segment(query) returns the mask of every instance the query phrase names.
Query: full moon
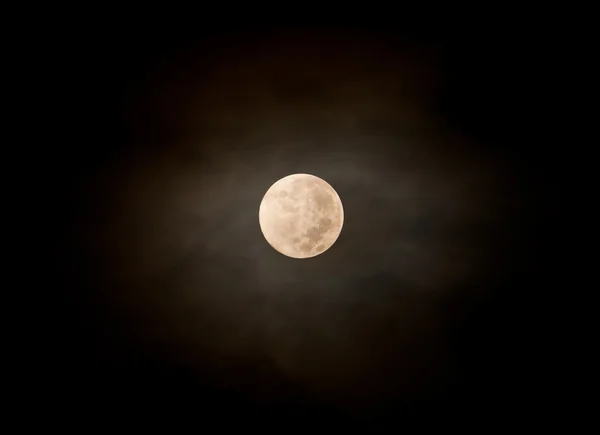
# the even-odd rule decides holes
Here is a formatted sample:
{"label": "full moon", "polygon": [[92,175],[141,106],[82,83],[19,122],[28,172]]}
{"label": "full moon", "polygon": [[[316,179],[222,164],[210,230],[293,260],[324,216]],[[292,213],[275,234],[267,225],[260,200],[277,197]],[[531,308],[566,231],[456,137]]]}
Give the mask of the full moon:
{"label": "full moon", "polygon": [[259,221],[262,233],[269,244],[280,253],[289,257],[300,259],[314,257],[326,251],[335,243],[341,232],[344,219],[344,214],[341,199],[331,185],[319,177],[307,174],[292,174],[281,179],[272,185],[267,191],[262,200],[259,210]]}

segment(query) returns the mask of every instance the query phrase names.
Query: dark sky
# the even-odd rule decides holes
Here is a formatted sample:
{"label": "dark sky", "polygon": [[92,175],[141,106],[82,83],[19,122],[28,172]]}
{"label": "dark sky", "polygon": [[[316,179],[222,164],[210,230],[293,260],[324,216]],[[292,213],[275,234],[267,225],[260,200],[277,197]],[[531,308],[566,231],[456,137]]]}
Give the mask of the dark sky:
{"label": "dark sky", "polygon": [[[173,23],[161,26],[128,23],[122,26],[96,26],[61,41],[52,57],[59,85],[52,90],[64,140],[46,152],[49,174],[43,188],[52,236],[51,318],[40,333],[40,371],[47,401],[91,418],[114,421],[124,416],[150,423],[167,417],[203,424],[219,421],[247,424],[325,422],[336,424],[398,425],[451,420],[469,422],[476,418],[513,420],[527,413],[527,398],[536,391],[532,303],[543,287],[543,254],[539,235],[544,232],[546,165],[539,141],[532,141],[535,70],[529,40],[500,28],[486,26],[407,30],[284,30],[199,32]],[[337,243],[323,255],[303,261],[284,257],[270,247],[260,232],[257,209],[264,193],[279,178],[299,171],[324,178],[336,189],[344,204],[345,224]]]}

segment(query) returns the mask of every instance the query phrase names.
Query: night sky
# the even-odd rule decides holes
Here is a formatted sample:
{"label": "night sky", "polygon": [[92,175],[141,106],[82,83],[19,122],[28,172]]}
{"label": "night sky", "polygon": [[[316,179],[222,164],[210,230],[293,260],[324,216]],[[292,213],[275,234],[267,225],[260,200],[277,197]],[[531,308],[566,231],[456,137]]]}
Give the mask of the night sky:
{"label": "night sky", "polygon": [[[193,422],[199,429],[211,424],[274,425],[284,431],[305,423],[374,426],[516,420],[527,413],[528,399],[536,389],[532,308],[543,286],[545,195],[546,161],[540,157],[541,144],[530,139],[533,65],[526,41],[495,27],[400,30],[324,30],[200,31],[177,24],[129,24],[91,27],[57,45],[51,65],[62,87],[53,90],[63,138],[46,151],[48,171],[40,201],[52,215],[45,221],[52,236],[48,250],[52,271],[44,292],[52,295],[44,327],[39,330],[39,388],[49,407],[57,406],[92,422],[128,419],[150,425],[165,420]],[[278,179],[295,172],[318,175],[334,187],[344,203],[345,221],[340,237],[330,250],[312,259],[298,260],[279,255],[262,237],[257,210],[265,191]]]}

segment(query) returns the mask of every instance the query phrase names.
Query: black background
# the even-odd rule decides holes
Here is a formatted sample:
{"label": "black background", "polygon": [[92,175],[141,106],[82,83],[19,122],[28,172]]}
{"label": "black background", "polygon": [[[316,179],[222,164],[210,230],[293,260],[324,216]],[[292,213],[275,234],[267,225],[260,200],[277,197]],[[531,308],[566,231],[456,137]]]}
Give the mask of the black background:
{"label": "black background", "polygon": [[[50,274],[44,325],[36,329],[35,396],[58,416],[77,415],[89,423],[129,419],[151,425],[159,421],[185,421],[202,428],[213,423],[250,425],[314,423],[385,425],[510,422],[530,417],[545,388],[539,361],[544,336],[540,297],[548,287],[550,258],[543,239],[551,224],[550,152],[543,145],[538,94],[543,78],[544,35],[487,23],[388,29],[295,29],[199,31],[180,22],[85,24],[46,45],[48,93],[42,105],[51,115],[52,145],[39,153],[47,171],[39,197],[53,216],[47,219]],[[253,215],[257,196],[283,175],[293,172],[311,172],[331,182],[344,202],[347,221],[339,241],[330,251],[303,264],[279,256],[264,242],[250,218],[237,224],[229,202],[239,201]],[[163,215],[162,199],[168,202],[188,162],[207,178],[185,187],[222,199],[225,209],[202,211],[190,224]],[[353,86],[380,89],[373,98],[358,92],[358,106],[372,104],[378,107],[366,122],[359,108],[340,109],[325,89],[336,84],[344,61],[357,68],[371,61],[367,53],[383,53]],[[245,92],[259,99],[270,89],[285,103],[287,125],[252,124],[257,109]],[[280,64],[259,68],[255,83],[235,75],[236,68],[252,67],[257,48],[285,66],[282,89],[276,79],[263,86],[260,75]],[[435,204],[455,201],[443,177],[465,177],[467,186],[480,186],[462,196],[467,207],[447,216],[436,214]],[[388,251],[388,245],[407,237],[428,261],[418,272],[402,272],[403,251]],[[154,248],[152,240],[178,235],[199,230],[199,241],[183,254]],[[335,141],[343,117],[358,112],[354,129],[339,133],[349,144],[332,147],[343,165],[326,173],[329,141]],[[416,181],[408,197],[432,196],[414,203],[416,219],[402,226],[405,203],[394,199],[400,180]],[[454,256],[467,266],[467,276],[455,282],[445,275],[421,287],[414,276],[435,276]],[[332,128],[311,125],[311,110],[327,104],[333,100]],[[418,85],[402,104],[386,92],[404,79]],[[137,261],[149,257],[140,274],[157,264],[160,270],[146,281],[136,281]],[[417,131],[395,126],[404,113],[418,123]],[[384,143],[351,140],[353,133],[385,138]],[[197,286],[202,296],[193,303],[181,294]],[[142,192],[162,198],[156,203],[136,203]],[[322,339],[340,317],[346,318],[332,338]],[[270,99],[262,106],[268,115],[282,111]],[[235,72],[217,83],[212,68]],[[298,130],[306,135],[298,143],[286,145]],[[366,156],[376,156],[367,168],[356,162]],[[218,127],[211,125],[213,113],[224,114]],[[452,251],[455,244],[465,243],[468,254]],[[268,328],[278,321],[285,326],[275,332]],[[297,67],[308,65],[309,81]],[[239,256],[226,254],[243,243]],[[327,132],[311,136],[306,131],[315,128]],[[392,101],[379,109],[377,98]],[[347,353],[341,342],[355,343]],[[338,365],[341,381],[332,381]],[[275,356],[285,354],[284,368]],[[285,342],[300,342],[292,351]]]}

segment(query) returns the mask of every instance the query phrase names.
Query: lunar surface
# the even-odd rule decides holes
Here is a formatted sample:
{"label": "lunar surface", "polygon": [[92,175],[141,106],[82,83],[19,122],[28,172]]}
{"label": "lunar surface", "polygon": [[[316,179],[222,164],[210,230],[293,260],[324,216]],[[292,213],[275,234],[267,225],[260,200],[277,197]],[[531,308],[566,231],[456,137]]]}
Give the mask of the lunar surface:
{"label": "lunar surface", "polygon": [[335,242],[339,236],[343,225],[344,217],[342,203],[336,191],[327,182],[320,178],[309,174],[292,174],[281,179],[272,185],[266,193],[260,205],[259,214],[259,221],[262,232],[269,244],[280,253],[293,258],[308,258],[316,256],[328,250]]}

